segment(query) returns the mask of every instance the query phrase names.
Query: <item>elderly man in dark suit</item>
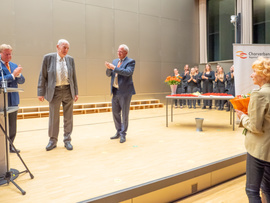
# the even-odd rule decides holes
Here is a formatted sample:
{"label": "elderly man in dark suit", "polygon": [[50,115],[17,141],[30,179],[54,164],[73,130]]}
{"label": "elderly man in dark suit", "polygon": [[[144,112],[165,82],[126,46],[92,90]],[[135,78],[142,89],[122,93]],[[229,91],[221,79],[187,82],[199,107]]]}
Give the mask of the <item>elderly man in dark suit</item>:
{"label": "elderly man in dark suit", "polygon": [[73,101],[78,101],[78,91],[76,75],[74,59],[71,56],[67,55],[70,46],[68,41],[63,39],[59,39],[57,46],[57,53],[51,53],[44,56],[40,73],[38,84],[38,98],[40,101],[44,101],[44,97],[49,103],[49,129],[48,133],[50,138],[49,142],[46,148],[47,151],[54,149],[57,145],[59,130],[59,114],[61,102],[63,107],[64,123],[64,140],[65,146],[67,150],[73,150],[73,146],[71,144],[71,135],[73,127]]}
{"label": "elderly man in dark suit", "polygon": [[[10,62],[12,57],[12,48],[11,46],[6,44],[2,44],[0,47],[1,62],[1,66],[3,71],[4,78],[7,82],[7,87],[18,88],[18,84],[22,84],[26,81],[24,77],[21,73],[22,72],[22,68],[21,66],[14,63]],[[14,142],[16,136],[17,128],[17,111],[8,114],[9,128],[9,136],[11,141]],[[18,106],[20,99],[19,101],[19,96],[18,92],[12,92],[8,93],[8,105],[9,107],[14,106]],[[14,148],[10,144],[10,150],[11,154],[16,152]],[[21,151],[17,149],[17,153]],[[0,82],[2,79],[2,77],[0,77]]]}
{"label": "elderly man in dark suit", "polygon": [[[106,68],[107,66],[106,75],[111,78],[111,93],[113,94],[112,101],[112,109],[113,117],[115,125],[117,131],[115,135],[110,139],[116,139],[120,138],[120,143],[124,143],[126,140],[126,134],[128,127],[128,121],[130,106],[131,98],[135,93],[132,77],[134,71],[135,65],[135,60],[127,57],[129,50],[128,45],[121,44],[118,49],[118,59],[114,59],[112,63],[106,62],[105,63]],[[121,118],[121,110],[122,112],[122,121]]]}

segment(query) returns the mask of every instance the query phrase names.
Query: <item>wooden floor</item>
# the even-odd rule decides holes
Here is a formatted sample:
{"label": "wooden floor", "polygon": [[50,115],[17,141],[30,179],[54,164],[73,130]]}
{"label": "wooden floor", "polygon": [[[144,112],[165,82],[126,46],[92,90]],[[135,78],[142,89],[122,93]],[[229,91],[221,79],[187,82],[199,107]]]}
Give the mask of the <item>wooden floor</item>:
{"label": "wooden floor", "polygon": [[242,176],[240,177],[232,180],[205,191],[193,196],[184,199],[180,201],[174,202],[177,203],[248,203],[248,200],[245,192],[245,188],[246,176]]}
{"label": "wooden floor", "polygon": [[[173,123],[169,122],[169,128],[165,127],[165,108],[130,111],[130,120],[126,144],[120,144],[118,140],[112,140],[108,138],[116,133],[112,119],[111,112],[107,113],[80,115],[74,115],[74,127],[72,137],[73,151],[68,151],[64,148],[63,139],[63,129],[61,125],[57,149],[48,152],[45,150],[48,140],[47,132],[48,118],[18,120],[18,132],[15,144],[17,148],[21,150],[21,156],[35,177],[34,179],[30,179],[29,174],[22,174],[14,181],[26,191],[25,197],[12,184],[0,186],[0,203],[27,202],[77,202],[157,179],[186,170],[190,169],[245,152],[244,143],[244,137],[241,133],[242,128],[232,132],[232,127],[229,123],[229,113],[224,111],[195,109],[176,109]],[[11,167],[20,170],[25,170],[16,154],[10,154]],[[203,132],[195,132],[195,117],[204,117]]]}

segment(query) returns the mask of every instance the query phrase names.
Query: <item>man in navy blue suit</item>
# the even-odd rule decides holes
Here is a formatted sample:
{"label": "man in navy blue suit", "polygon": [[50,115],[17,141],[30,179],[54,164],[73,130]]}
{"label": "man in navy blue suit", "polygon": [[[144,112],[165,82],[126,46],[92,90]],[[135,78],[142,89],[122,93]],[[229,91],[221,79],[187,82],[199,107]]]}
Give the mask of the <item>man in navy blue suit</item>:
{"label": "man in navy blue suit", "polygon": [[[12,46],[5,44],[0,45],[1,64],[3,71],[4,78],[7,82],[7,87],[18,88],[18,84],[23,84],[25,81],[25,79],[21,73],[22,72],[22,68],[21,66],[14,63],[10,62],[12,57]],[[15,139],[17,130],[17,111],[8,114],[9,124],[9,136],[12,142],[13,143]],[[9,93],[8,94],[8,105],[9,107],[14,106],[18,106],[19,102],[19,96],[18,92],[11,92]],[[10,151],[11,153],[15,153],[15,149],[10,145]],[[2,80],[2,76],[1,75],[0,80]],[[21,151],[17,149],[18,153],[19,152]]]}
{"label": "man in navy blue suit", "polygon": [[[129,50],[128,45],[121,44],[118,49],[118,59],[114,59],[112,63],[106,62],[105,63],[106,68],[107,66],[106,75],[111,78],[111,94],[113,94],[112,101],[112,109],[113,117],[115,125],[117,131],[115,135],[110,139],[116,139],[120,138],[120,143],[124,143],[126,140],[126,134],[128,127],[128,121],[130,106],[131,98],[135,93],[135,89],[133,83],[132,76],[134,71],[135,65],[135,60],[127,57]],[[122,121],[121,118],[121,110],[122,112]]]}

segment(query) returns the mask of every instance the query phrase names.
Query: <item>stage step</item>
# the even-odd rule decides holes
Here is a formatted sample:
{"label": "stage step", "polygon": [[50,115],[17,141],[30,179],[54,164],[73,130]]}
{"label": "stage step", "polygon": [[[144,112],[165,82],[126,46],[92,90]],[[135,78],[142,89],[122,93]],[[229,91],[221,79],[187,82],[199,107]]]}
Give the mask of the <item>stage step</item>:
{"label": "stage step", "polygon": [[[75,103],[73,109],[73,115],[84,114],[97,113],[110,112],[112,111],[112,107],[111,102],[99,102],[97,103]],[[49,106],[31,106],[27,107],[20,107],[18,111],[18,119],[38,118],[47,117],[49,116]],[[161,108],[165,105],[164,104],[159,102],[161,101],[157,99],[149,99],[145,100],[133,100],[131,101],[130,110],[146,109],[153,108]],[[63,110],[61,105],[60,113],[61,117],[63,114]]]}

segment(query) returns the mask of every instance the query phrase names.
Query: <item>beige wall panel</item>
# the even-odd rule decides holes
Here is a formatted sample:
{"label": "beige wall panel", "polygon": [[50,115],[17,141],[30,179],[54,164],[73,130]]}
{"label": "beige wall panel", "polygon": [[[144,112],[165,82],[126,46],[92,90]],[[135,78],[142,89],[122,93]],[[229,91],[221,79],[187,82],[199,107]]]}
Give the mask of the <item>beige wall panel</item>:
{"label": "beige wall panel", "polygon": [[159,62],[155,62],[141,61],[140,64],[141,68],[140,69],[140,79],[141,93],[145,93],[147,92],[149,93],[154,92],[160,92],[156,90],[159,90],[162,86],[163,84],[161,78],[161,66]]}
{"label": "beige wall panel", "polygon": [[199,26],[196,24],[192,24],[192,27],[188,28],[190,30],[190,34],[189,38],[191,38],[188,43],[187,41],[186,44],[188,44],[190,49],[188,49],[189,59],[189,63],[191,66],[198,65],[199,63],[199,45],[199,34],[198,36],[199,30]]}
{"label": "beige wall panel", "polygon": [[179,61],[181,56],[180,53],[180,49],[183,49],[178,45],[180,44],[179,41],[180,35],[178,27],[179,22],[175,20],[166,19],[162,19],[161,22],[161,28],[162,26],[161,33],[161,56],[162,62],[175,62]]}
{"label": "beige wall panel", "polygon": [[74,57],[85,57],[86,55],[85,33],[85,5],[71,2],[64,2],[60,0],[54,0],[53,3],[53,43],[56,44],[59,39],[63,38],[69,41],[70,47],[69,54]]}
{"label": "beige wall panel", "polygon": [[[181,25],[181,30],[179,33],[179,40],[180,38],[179,45],[179,62],[183,64],[192,64],[196,61],[193,60],[195,57],[199,59],[199,55],[197,54],[198,50],[198,44],[197,44],[193,41],[196,41],[197,37],[197,33],[195,32],[194,31],[194,26],[191,24],[188,25],[187,23]],[[187,39],[185,40],[182,39]]]}
{"label": "beige wall panel", "polygon": [[89,66],[88,65],[85,58],[81,58],[75,57],[77,58],[74,58],[75,63],[76,73],[78,85],[79,97],[88,95],[87,94],[87,74]]}
{"label": "beige wall panel", "polygon": [[[161,0],[161,17],[173,19],[178,20],[176,19],[180,19],[180,8],[184,5],[182,5],[186,0],[182,1],[184,0],[178,1],[180,0]],[[187,12],[185,11],[184,11],[185,13]]]}
{"label": "beige wall panel", "polygon": [[134,198],[133,199],[133,203],[158,203],[171,202],[180,198],[187,195],[191,194],[192,190],[192,185],[197,184],[198,184],[198,188],[199,190],[204,189],[208,187],[210,187],[210,183],[211,175],[209,174],[205,174],[207,175],[200,176],[196,178],[176,184],[147,194]]}
{"label": "beige wall panel", "polygon": [[62,1],[69,2],[73,2],[78,3],[85,4],[85,0],[60,0]]}
{"label": "beige wall panel", "polygon": [[[179,20],[182,22],[189,22],[193,24],[194,23],[198,23],[199,13],[198,0],[181,0],[181,3],[178,11],[179,15]],[[193,15],[190,15],[191,14]]]}
{"label": "beige wall panel", "polygon": [[40,72],[41,64],[43,57],[44,56],[15,56],[12,61],[17,64],[19,65],[20,64],[23,68],[23,69],[22,73],[25,78],[25,83],[21,85],[19,85],[19,88],[25,89],[23,93],[20,93],[20,98],[31,98],[37,99],[37,87],[39,74]]}
{"label": "beige wall panel", "polygon": [[52,5],[51,1],[44,1],[28,0],[23,1],[15,1],[14,14],[15,12],[15,33],[14,35],[16,43],[14,49],[16,49],[16,54],[20,55],[29,56],[39,56],[51,51],[53,47],[52,40],[52,11],[51,9]]}
{"label": "beige wall panel", "polygon": [[118,11],[118,9],[120,10],[133,12],[137,13],[138,11],[138,0],[114,0],[114,6]]}
{"label": "beige wall panel", "polygon": [[87,95],[91,96],[95,95],[98,96],[109,95],[110,93],[110,84],[111,78],[106,76],[106,68],[104,65],[104,61],[91,59],[92,60],[87,60],[87,84],[86,82],[87,90]]}
{"label": "beige wall panel", "polygon": [[213,172],[212,175],[212,180],[211,185],[214,185],[222,182],[229,179],[245,173],[246,171],[246,161],[244,161],[239,163],[238,163],[234,165],[223,168],[219,170]]}
{"label": "beige wall panel", "polygon": [[112,8],[113,6],[113,0],[85,0],[85,3],[91,5],[100,6],[98,7],[103,7]]}
{"label": "beige wall panel", "polygon": [[1,27],[6,29],[4,30],[5,31],[1,30],[0,35],[0,44],[6,43],[4,44],[9,44],[15,48],[14,45],[15,45],[15,41],[14,34],[16,33],[15,30],[15,16],[16,18],[14,11],[14,1],[12,0],[9,1],[1,1],[1,8],[5,8],[6,9],[1,9],[1,11],[0,15],[2,20],[1,21]]}
{"label": "beige wall panel", "polygon": [[161,27],[160,18],[156,17],[148,16],[144,15],[140,15],[140,25],[139,29],[140,33],[139,35],[140,39],[139,41],[140,49],[140,60],[145,61],[161,61],[160,50],[161,52],[161,47],[160,43],[161,39]]}
{"label": "beige wall panel", "polygon": [[146,0],[148,1],[143,0],[139,0],[139,13],[147,15],[158,16],[160,16],[161,10],[161,1],[153,0]]}
{"label": "beige wall panel", "polygon": [[[27,80],[23,88],[28,90],[21,95],[23,104],[36,103],[36,87],[42,59],[45,54],[56,51],[56,43],[61,37],[66,39],[71,43],[69,54],[75,58],[77,76],[79,83],[79,94],[81,99],[86,100],[98,99],[106,100],[110,97],[109,88],[109,81],[105,74],[104,60],[110,61],[117,57],[117,49],[120,43],[126,43],[130,49],[129,57],[136,59],[136,66],[134,74],[134,82],[138,98],[159,97],[165,92],[169,92],[168,88],[164,83],[164,79],[177,64],[192,64],[199,62],[198,36],[198,0],[192,0],[101,0],[23,0],[3,1],[1,5],[6,8],[0,13],[0,19],[9,19],[2,22],[2,26],[6,28],[0,35],[1,43],[7,43],[13,46],[13,61],[24,66],[23,73]],[[101,84],[99,80],[105,80],[107,84]],[[96,84],[100,85],[96,89]]]}
{"label": "beige wall panel", "polygon": [[114,49],[114,34],[115,30],[114,25],[114,14],[112,9],[98,7],[86,5],[86,39],[87,59],[100,59],[103,61],[108,60],[112,60],[114,56],[117,52]]}
{"label": "beige wall panel", "polygon": [[[139,36],[138,38],[139,33],[138,29],[139,25],[138,20],[138,16],[137,14],[123,11],[115,11],[115,49],[117,50],[119,45],[122,44],[126,44],[129,48],[130,49],[129,54],[130,57],[137,61],[139,60]],[[117,54],[114,55],[117,56]]]}
{"label": "beige wall panel", "polygon": [[[136,94],[140,93],[142,90],[143,89],[140,89],[144,87],[141,87],[141,86],[140,79],[140,61],[136,60],[134,61],[136,61],[135,65],[135,69],[133,75],[133,81],[135,88]],[[130,55],[131,58],[134,56]]]}

